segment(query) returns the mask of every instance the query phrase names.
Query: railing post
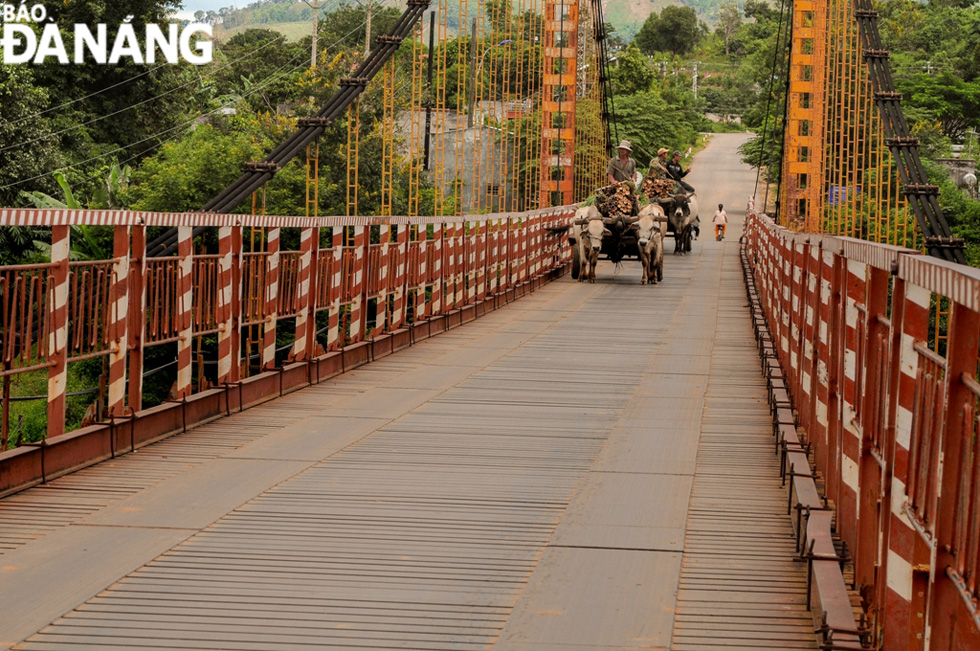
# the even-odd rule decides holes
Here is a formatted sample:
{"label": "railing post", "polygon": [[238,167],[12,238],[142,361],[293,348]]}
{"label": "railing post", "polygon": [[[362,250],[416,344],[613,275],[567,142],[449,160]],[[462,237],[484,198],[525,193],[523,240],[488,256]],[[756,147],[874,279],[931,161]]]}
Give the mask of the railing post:
{"label": "railing post", "polygon": [[130,228],[126,226],[115,226],[114,231],[113,255],[115,259],[113,288],[111,298],[112,307],[111,314],[113,321],[113,345],[109,360],[108,413],[112,416],[121,416],[125,415],[126,389],[126,369],[129,339],[128,334],[130,298],[129,292],[130,240]]}
{"label": "railing post", "polygon": [[885,579],[885,611],[884,648],[896,651],[910,651],[919,647],[912,642],[924,633],[924,603],[919,606],[922,596],[915,595],[916,567],[919,559],[915,549],[920,545],[919,537],[904,511],[907,493],[909,451],[917,387],[918,355],[914,348],[915,341],[927,341],[930,304],[930,292],[923,288],[903,281],[904,293],[901,320],[892,327],[899,327],[898,367],[899,371],[895,425],[894,455],[890,458],[891,480],[888,507],[891,511],[887,541],[887,561]]}
{"label": "railing post", "polygon": [[803,373],[802,354],[804,343],[804,325],[806,307],[803,298],[803,294],[807,276],[809,257],[808,249],[810,245],[800,242],[788,240],[791,253],[791,266],[789,280],[789,333],[788,340],[789,367],[793,372],[790,382],[791,391],[799,402],[803,400]]}
{"label": "railing post", "polygon": [[396,330],[405,326],[407,313],[407,302],[410,272],[408,266],[410,246],[409,241],[409,233],[410,227],[406,225],[396,225],[396,246],[398,252],[394,283],[395,291],[393,306],[394,311],[391,320],[391,329]]}
{"label": "railing post", "polygon": [[178,363],[176,392],[176,398],[180,399],[190,395],[192,382],[193,315],[193,253],[192,226],[178,226],[178,275],[177,288],[179,293],[178,306],[178,324],[179,332],[177,345],[178,351]]}
{"label": "railing post", "polygon": [[442,262],[443,248],[442,250],[443,232],[443,224],[435,222],[434,227],[433,239],[431,243],[433,247],[434,253],[432,257],[433,261],[433,281],[429,316],[434,316],[442,314],[442,307],[444,271]]}
{"label": "railing post", "polygon": [[532,213],[531,219],[535,222],[535,255],[534,276],[540,276],[545,272],[551,261],[549,258],[550,248],[550,243],[546,244],[545,232],[547,224],[547,217],[542,213]]}
{"label": "railing post", "polygon": [[471,256],[473,272],[472,276],[473,280],[471,289],[474,301],[482,301],[485,297],[485,282],[486,274],[485,253],[486,221],[476,221],[471,223],[472,244],[471,245]]}
{"label": "railing post", "polygon": [[500,268],[501,246],[500,228],[501,224],[500,219],[495,219],[488,223],[488,227],[492,228],[492,232],[487,236],[492,237],[490,254],[490,265],[488,275],[488,293],[495,294],[499,293],[500,289]]}
{"label": "railing post", "polygon": [[330,281],[329,294],[330,305],[328,319],[328,351],[334,351],[342,347],[345,343],[342,339],[340,331],[340,312],[343,284],[343,268],[344,227],[334,226],[332,237],[332,247],[326,255],[332,256],[332,276]]}
{"label": "railing post", "polygon": [[457,235],[455,222],[447,222],[443,227],[442,260],[444,291],[444,311],[448,312],[456,306],[456,275],[457,271],[456,262],[456,245]]}
{"label": "railing post", "polygon": [[460,221],[455,224],[457,229],[456,258],[456,304],[458,309],[469,303],[468,299],[467,280],[470,267],[468,263],[468,248],[467,244],[469,237],[467,230],[467,222]]}
{"label": "railing post", "polygon": [[520,240],[520,234],[517,229],[516,219],[509,215],[506,220],[507,242],[508,278],[508,288],[516,287],[520,280],[520,257],[521,253]]}
{"label": "railing post", "polygon": [[301,230],[299,265],[297,272],[297,292],[296,296],[299,308],[296,319],[295,338],[290,357],[295,361],[306,361],[312,358],[314,348],[316,325],[315,321],[317,288],[316,284],[318,264],[317,256],[319,245],[319,227],[308,227]]}
{"label": "railing post", "polygon": [[[376,312],[373,332],[374,336],[385,330],[388,322],[387,307],[387,292],[390,275],[394,272],[390,267],[389,255],[390,249],[390,226],[383,225],[379,228],[380,248],[380,254],[378,258],[379,268],[376,272],[372,271],[372,276],[377,276],[377,286],[378,292],[376,300]],[[368,246],[370,249],[370,236]]]}
{"label": "railing post", "polygon": [[240,330],[241,302],[242,226],[226,226],[219,229],[221,317],[218,352],[218,384],[229,384],[238,382],[241,376],[241,334]]}
{"label": "railing post", "polygon": [[354,249],[355,255],[354,272],[353,301],[351,309],[351,320],[350,330],[352,343],[364,341],[366,328],[366,305],[367,281],[369,274],[369,253],[370,239],[367,226],[354,226]]}
{"label": "railing post", "polygon": [[48,359],[51,364],[48,376],[48,404],[47,437],[52,438],[65,432],[67,376],[68,340],[69,331],[68,316],[70,226],[53,226],[51,248],[51,274],[52,282],[49,292],[49,330]]}
{"label": "railing post", "polygon": [[841,422],[839,428],[840,449],[837,456],[839,465],[837,494],[831,498],[837,501],[839,528],[843,538],[852,544],[857,538],[858,519],[861,515],[858,509],[858,498],[860,490],[860,480],[859,463],[862,445],[862,433],[859,428],[863,414],[861,402],[866,375],[866,353],[865,341],[869,316],[867,301],[867,284],[870,266],[857,260],[848,260],[846,266],[846,319],[844,333],[843,369]]}
{"label": "railing post", "polygon": [[802,340],[800,394],[794,397],[799,414],[799,422],[807,427],[807,431],[811,431],[810,426],[816,407],[818,329],[822,258],[822,251],[820,243],[811,242],[806,248],[806,257],[807,271],[801,291],[803,305],[801,310],[802,318]]}
{"label": "railing post", "polygon": [[874,454],[884,460],[883,443],[887,396],[886,391],[887,373],[890,363],[885,345],[888,340],[887,328],[881,320],[888,314],[889,284],[889,272],[875,267],[871,267],[867,291],[867,331],[864,344],[867,355],[865,389],[863,398],[862,437],[859,468],[860,503],[855,557],[855,581],[857,585],[871,587],[879,580],[877,568],[881,561],[879,536],[882,529],[881,520],[887,513],[882,500],[882,480],[883,470]]}
{"label": "railing post", "polygon": [[263,326],[263,346],[261,360],[261,366],[263,370],[269,370],[275,367],[276,345],[276,335],[278,316],[279,283],[280,241],[280,228],[272,227],[267,229],[265,308],[265,320]]}
{"label": "railing post", "polygon": [[520,229],[518,233],[518,240],[520,248],[520,257],[519,276],[518,280],[521,284],[529,282],[530,260],[531,255],[529,249],[531,225],[529,219],[525,214],[520,217]]}
{"label": "railing post", "polygon": [[146,300],[146,245],[145,224],[132,227],[132,236],[129,271],[129,325],[128,329],[129,343],[129,408],[134,414],[142,409],[144,336],[146,324],[145,308]]}
{"label": "railing post", "polygon": [[418,322],[428,317],[426,295],[426,290],[428,286],[428,232],[425,224],[419,224],[417,228],[415,237],[418,244],[418,266],[417,276],[419,282],[416,288],[415,301],[415,310],[414,321]]}
{"label": "railing post", "polygon": [[929,620],[932,627],[931,649],[973,649],[980,645],[980,628],[965,615],[961,592],[949,577],[944,574],[945,568],[953,568],[961,577],[976,584],[977,550],[970,545],[977,535],[977,490],[977,469],[980,463],[975,456],[980,447],[975,438],[977,422],[976,403],[978,398],[966,384],[965,379],[975,380],[980,344],[980,314],[959,302],[953,304],[948,321],[949,338],[947,352],[948,367],[946,377],[947,384],[946,431],[942,453],[944,460],[936,519],[936,537],[937,557],[934,564],[929,609]]}

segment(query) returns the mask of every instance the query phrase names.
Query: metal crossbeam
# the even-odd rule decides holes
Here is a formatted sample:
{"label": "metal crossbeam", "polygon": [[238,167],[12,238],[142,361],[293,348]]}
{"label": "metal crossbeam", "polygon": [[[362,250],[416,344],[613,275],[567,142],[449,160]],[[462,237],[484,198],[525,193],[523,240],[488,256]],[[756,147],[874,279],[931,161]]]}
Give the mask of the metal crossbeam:
{"label": "metal crossbeam", "polygon": [[929,184],[927,175],[919,157],[917,139],[911,137],[909,128],[901,108],[901,94],[896,92],[888,63],[889,55],[882,45],[877,23],[878,13],[871,8],[870,0],[854,0],[855,16],[858,23],[864,58],[868,66],[875,102],[888,140],[887,144],[895,160],[904,192],[925,238],[926,247],[930,255],[953,262],[965,263],[963,240],[953,236],[938,200],[938,186]]}

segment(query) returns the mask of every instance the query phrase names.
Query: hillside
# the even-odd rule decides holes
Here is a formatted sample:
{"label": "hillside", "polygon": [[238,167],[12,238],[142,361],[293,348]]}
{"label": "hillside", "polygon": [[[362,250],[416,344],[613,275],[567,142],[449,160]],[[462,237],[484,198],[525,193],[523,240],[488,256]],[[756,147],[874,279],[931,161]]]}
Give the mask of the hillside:
{"label": "hillside", "polygon": [[307,36],[309,36],[312,28],[311,22],[307,21],[295,21],[291,22],[245,23],[229,28],[225,28],[221,25],[215,26],[213,31],[214,37],[220,40],[226,40],[237,34],[245,31],[250,28],[261,28],[276,31],[282,34],[286,37],[286,41],[291,42],[298,41]]}
{"label": "hillside", "polygon": [[[260,0],[245,8],[231,11],[223,10],[221,16],[214,12],[209,18],[216,23],[214,33],[217,38],[225,39],[248,28],[266,28],[281,32],[290,40],[297,40],[309,33],[309,23],[312,18],[312,11],[306,3],[293,0]],[[606,20],[613,24],[620,36],[627,42],[633,38],[651,12],[658,12],[670,4],[694,7],[701,18],[710,26],[714,24],[718,9],[725,0],[687,0],[682,2],[675,0],[608,0],[605,4]],[[450,7],[450,29],[454,30],[458,20],[451,2]],[[390,0],[386,5],[399,6],[404,4],[403,0]],[[476,7],[471,5],[470,15],[475,15]],[[323,2],[327,6],[337,6],[332,2]]]}

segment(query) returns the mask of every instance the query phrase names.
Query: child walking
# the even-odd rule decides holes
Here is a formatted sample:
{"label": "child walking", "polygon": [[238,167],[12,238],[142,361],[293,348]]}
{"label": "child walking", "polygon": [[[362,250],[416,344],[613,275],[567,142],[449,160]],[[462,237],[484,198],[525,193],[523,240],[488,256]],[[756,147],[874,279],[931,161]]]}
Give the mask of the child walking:
{"label": "child walking", "polygon": [[716,241],[723,241],[727,223],[727,215],[723,208],[723,204],[718,204],[718,209],[714,215],[713,220],[715,227]]}

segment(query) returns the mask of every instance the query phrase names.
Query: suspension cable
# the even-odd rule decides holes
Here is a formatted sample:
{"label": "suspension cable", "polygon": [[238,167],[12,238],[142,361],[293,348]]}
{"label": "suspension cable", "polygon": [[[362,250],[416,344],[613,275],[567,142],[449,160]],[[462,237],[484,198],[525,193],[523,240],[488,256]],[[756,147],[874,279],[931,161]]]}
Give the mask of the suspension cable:
{"label": "suspension cable", "polygon": [[[780,12],[777,33],[777,40],[770,71],[770,76],[764,122],[762,136],[762,140],[758,158],[756,179],[753,194],[754,198],[758,193],[758,187],[765,150],[773,87],[775,81],[776,67],[779,50],[779,46],[782,36],[782,29],[784,13],[785,0],[781,0],[779,7]],[[764,213],[767,208],[767,205],[763,202],[762,209]],[[768,179],[767,184],[766,201],[768,197]]]}

